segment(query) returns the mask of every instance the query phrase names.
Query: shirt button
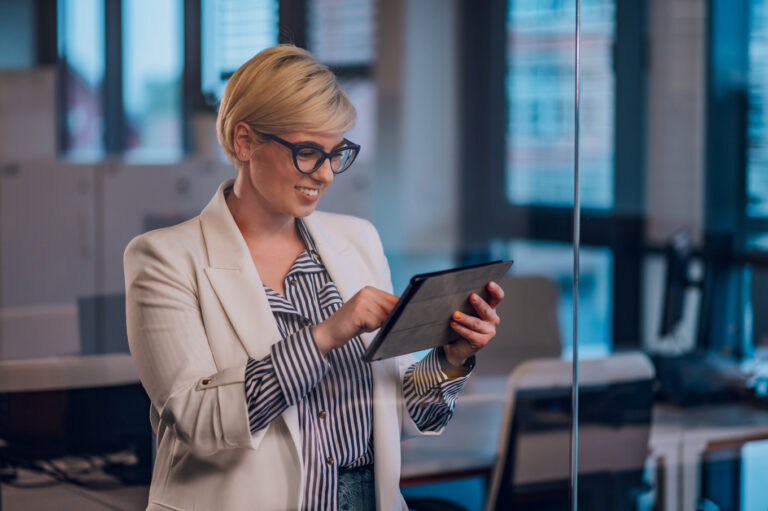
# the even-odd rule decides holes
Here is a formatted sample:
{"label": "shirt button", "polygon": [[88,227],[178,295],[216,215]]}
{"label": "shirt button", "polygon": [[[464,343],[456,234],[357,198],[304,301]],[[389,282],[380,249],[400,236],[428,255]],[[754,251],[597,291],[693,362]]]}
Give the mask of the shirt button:
{"label": "shirt button", "polygon": [[327,412],[323,410],[318,413],[318,418],[321,419],[325,419],[327,416]]}
{"label": "shirt button", "polygon": [[210,378],[203,378],[201,382],[202,385],[209,385],[212,381],[212,379]]}
{"label": "shirt button", "polygon": [[305,319],[303,319],[302,322],[303,326],[307,327],[308,326],[312,323],[309,320]]}
{"label": "shirt button", "polygon": [[289,282],[291,286],[296,286],[298,283],[296,279],[291,279]]}
{"label": "shirt button", "polygon": [[328,465],[333,465],[334,463],[334,459],[330,456],[326,458],[326,461]]}

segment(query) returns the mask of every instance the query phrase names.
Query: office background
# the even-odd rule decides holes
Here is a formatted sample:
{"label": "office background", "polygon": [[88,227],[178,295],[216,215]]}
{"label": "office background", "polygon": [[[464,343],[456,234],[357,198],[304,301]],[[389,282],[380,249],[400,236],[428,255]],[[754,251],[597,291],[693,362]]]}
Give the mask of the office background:
{"label": "office background", "polygon": [[[396,293],[414,273],[500,258],[515,259],[513,277],[543,275],[556,284],[560,351],[567,359],[572,346],[573,40],[574,0],[0,0],[0,362],[125,352],[122,252],[134,235],[196,216],[222,180],[235,175],[215,140],[215,106],[229,75],[256,51],[283,41],[306,47],[333,68],[358,111],[358,123],[347,137],[363,146],[353,169],[335,181],[319,207],[369,218],[379,229],[392,269]],[[689,411],[712,405],[744,403],[759,410],[768,400],[768,1],[764,0],[582,0],[581,101],[582,236],[578,323],[582,358],[595,359],[626,351],[642,351],[655,361],[657,401]],[[768,469],[768,443],[754,437],[731,451],[727,464],[703,463],[695,497],[724,509],[766,509],[768,494],[755,475]],[[683,259],[681,318],[660,334],[670,266]],[[657,474],[649,468],[643,505],[663,509]],[[670,247],[676,233],[687,232],[689,253],[674,260]],[[739,407],[735,415],[768,426]]]}

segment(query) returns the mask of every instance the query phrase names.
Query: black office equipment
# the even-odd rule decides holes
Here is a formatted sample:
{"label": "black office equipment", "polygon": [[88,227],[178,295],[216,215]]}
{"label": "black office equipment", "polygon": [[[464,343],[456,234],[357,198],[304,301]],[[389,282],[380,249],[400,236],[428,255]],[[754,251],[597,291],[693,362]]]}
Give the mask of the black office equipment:
{"label": "black office equipment", "polygon": [[701,283],[689,279],[689,269],[691,258],[691,242],[690,235],[685,231],[678,231],[671,239],[667,245],[665,253],[666,270],[662,308],[662,317],[659,329],[659,335],[663,337],[673,333],[679,325],[683,318],[686,291],[691,286],[697,286]]}
{"label": "black office equipment", "polygon": [[[148,484],[151,476],[152,460],[152,432],[148,417],[150,402],[136,375],[128,353],[86,357],[66,357],[2,362],[0,366],[0,438],[3,442],[2,461],[5,466],[41,469],[41,463],[65,457],[101,458],[105,460],[104,469],[126,484]],[[77,474],[59,472],[51,474],[57,479],[77,484],[84,484]],[[129,462],[109,462],[106,458],[118,453],[125,454]]]}

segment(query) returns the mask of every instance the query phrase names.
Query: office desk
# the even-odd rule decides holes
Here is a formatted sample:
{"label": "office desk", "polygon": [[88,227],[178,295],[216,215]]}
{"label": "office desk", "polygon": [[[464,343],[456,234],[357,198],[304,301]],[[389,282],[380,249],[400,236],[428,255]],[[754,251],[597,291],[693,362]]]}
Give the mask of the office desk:
{"label": "office desk", "polygon": [[[727,404],[683,409],[666,405],[655,405],[649,441],[649,456],[663,469],[661,479],[657,481],[657,499],[667,511],[694,510],[700,493],[701,459],[706,450],[724,444],[740,444],[749,441],[768,439],[768,410],[741,404]],[[402,443],[402,463],[401,482],[403,486],[481,475],[489,475],[494,465],[503,408],[503,377],[468,384],[459,398],[455,415],[442,436],[422,437],[407,440]]]}
{"label": "office desk", "polygon": [[768,440],[768,410],[737,403],[683,409],[666,405],[657,405],[654,409],[653,422],[649,442],[650,456],[660,461],[664,471],[661,496],[666,510],[694,510],[701,491],[701,461],[706,451],[721,445],[742,445],[748,441]]}

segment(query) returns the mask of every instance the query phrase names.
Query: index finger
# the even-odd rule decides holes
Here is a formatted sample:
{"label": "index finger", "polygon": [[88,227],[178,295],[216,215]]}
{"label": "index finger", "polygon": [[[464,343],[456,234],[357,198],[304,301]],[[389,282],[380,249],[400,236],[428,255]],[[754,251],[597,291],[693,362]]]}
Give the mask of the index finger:
{"label": "index finger", "polygon": [[489,306],[494,309],[498,304],[504,297],[504,292],[502,288],[496,283],[491,281],[486,285],[486,289],[490,292],[490,297],[488,301]]}
{"label": "index finger", "polygon": [[381,289],[371,286],[366,287],[378,298],[388,302],[393,305],[399,301],[399,297]]}

